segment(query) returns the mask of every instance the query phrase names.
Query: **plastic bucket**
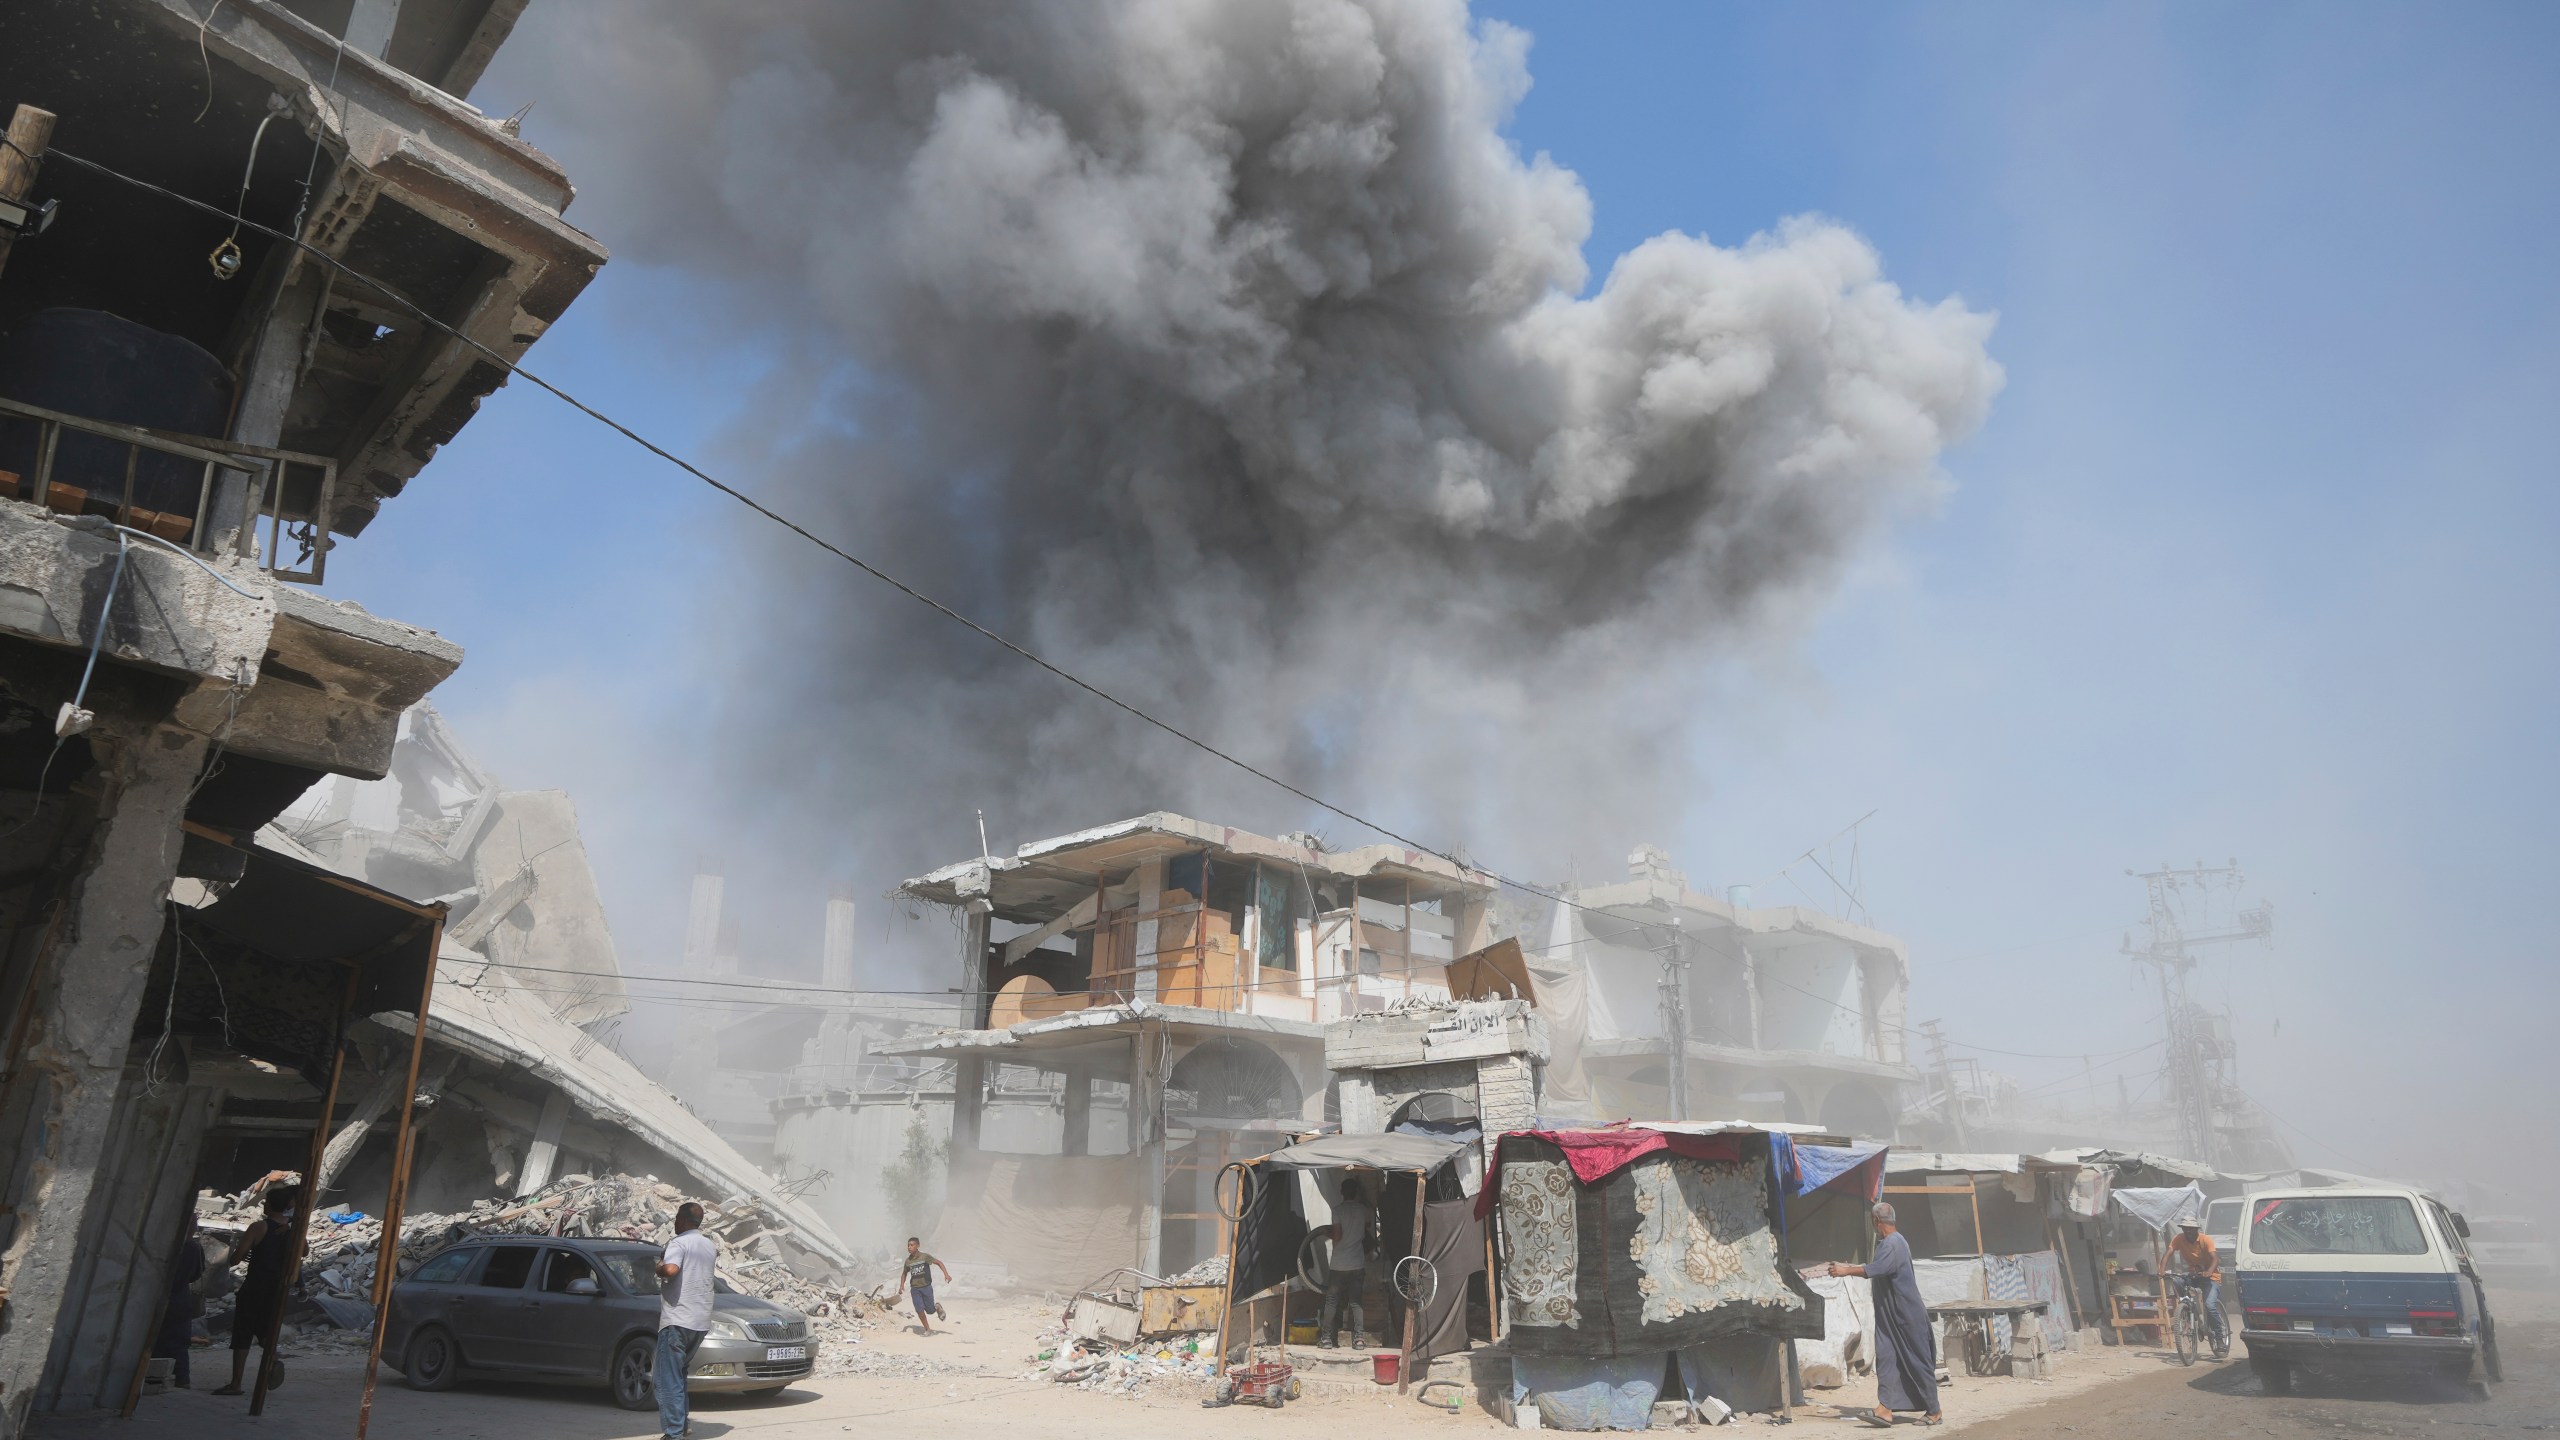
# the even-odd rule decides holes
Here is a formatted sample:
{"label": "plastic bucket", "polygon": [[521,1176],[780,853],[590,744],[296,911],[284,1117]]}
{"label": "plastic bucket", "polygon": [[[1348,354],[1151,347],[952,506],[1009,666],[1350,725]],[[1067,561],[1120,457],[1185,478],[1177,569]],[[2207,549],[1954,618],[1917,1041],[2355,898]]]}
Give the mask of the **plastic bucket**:
{"label": "plastic bucket", "polygon": [[1375,1351],[1372,1356],[1374,1381],[1380,1385],[1392,1385],[1398,1382],[1400,1363],[1400,1351]]}

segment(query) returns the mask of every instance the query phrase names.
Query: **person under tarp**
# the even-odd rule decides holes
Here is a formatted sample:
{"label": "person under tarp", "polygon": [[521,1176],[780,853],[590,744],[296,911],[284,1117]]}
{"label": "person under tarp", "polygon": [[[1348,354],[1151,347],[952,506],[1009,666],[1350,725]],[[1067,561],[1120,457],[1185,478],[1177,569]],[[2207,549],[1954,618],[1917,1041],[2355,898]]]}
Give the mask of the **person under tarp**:
{"label": "person under tarp", "polygon": [[1295,1275],[1310,1229],[1300,1204],[1297,1172],[1319,1172],[1338,1186],[1343,1175],[1374,1171],[1386,1179],[1376,1208],[1389,1295],[1396,1298],[1394,1328],[1407,1359],[1398,1367],[1401,1392],[1433,1357],[1467,1349],[1466,1299],[1470,1281],[1485,1265],[1485,1229],[1461,1189],[1457,1162],[1468,1146],[1424,1134],[1323,1136],[1237,1164],[1244,1181],[1230,1257],[1229,1310],[1248,1309],[1244,1335],[1222,1334],[1221,1353],[1234,1363],[1260,1319],[1251,1304]]}

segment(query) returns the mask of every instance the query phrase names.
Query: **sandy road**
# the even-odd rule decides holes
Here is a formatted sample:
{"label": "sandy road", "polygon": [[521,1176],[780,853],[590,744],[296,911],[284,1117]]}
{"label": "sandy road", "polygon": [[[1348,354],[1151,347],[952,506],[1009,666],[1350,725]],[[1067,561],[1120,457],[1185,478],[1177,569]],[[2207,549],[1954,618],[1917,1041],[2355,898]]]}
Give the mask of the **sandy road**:
{"label": "sandy road", "polygon": [[2227,1364],[2163,1369],[1984,1423],[1967,1432],[1980,1440],[2057,1436],[2264,1437],[2280,1440],[2346,1436],[2525,1437],[2560,1435],[2560,1295],[2524,1292],[2491,1295],[2507,1380],[2488,1387],[2484,1398],[2475,1386],[2382,1381],[2351,1376],[2301,1375],[2292,1396],[2266,1396],[2237,1350]]}

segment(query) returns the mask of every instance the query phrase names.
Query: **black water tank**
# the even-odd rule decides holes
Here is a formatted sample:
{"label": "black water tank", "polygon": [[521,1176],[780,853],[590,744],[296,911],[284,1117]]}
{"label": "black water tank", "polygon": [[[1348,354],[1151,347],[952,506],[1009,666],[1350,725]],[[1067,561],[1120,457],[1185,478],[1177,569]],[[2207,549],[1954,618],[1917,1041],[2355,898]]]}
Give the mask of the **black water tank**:
{"label": "black water tank", "polygon": [[[190,341],[97,310],[57,308],[34,312],[0,341],[0,396],[82,417],[218,438],[229,426],[233,378],[215,357]],[[56,453],[53,479],[111,502],[122,495],[128,446],[101,437],[66,431]],[[182,459],[145,451],[136,466],[134,503],[144,508],[193,515],[201,491],[202,467]],[[36,462],[37,425],[21,419],[0,417],[0,469],[32,477]]]}

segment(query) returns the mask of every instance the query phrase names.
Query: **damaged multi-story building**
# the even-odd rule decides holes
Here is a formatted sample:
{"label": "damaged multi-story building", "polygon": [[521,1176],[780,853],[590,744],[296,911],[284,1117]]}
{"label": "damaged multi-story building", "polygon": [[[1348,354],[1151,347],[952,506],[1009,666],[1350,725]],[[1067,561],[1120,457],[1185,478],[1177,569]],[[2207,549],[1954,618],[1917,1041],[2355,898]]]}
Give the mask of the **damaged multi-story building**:
{"label": "damaged multi-story building", "polygon": [[[406,715],[386,779],[332,777],[308,791],[257,837],[259,845],[446,911],[418,1097],[431,1102],[418,1124],[409,1200],[421,1210],[453,1210],[485,1197],[530,1194],[567,1173],[653,1174],[713,1198],[744,1196],[789,1219],[805,1247],[830,1264],[853,1258],[813,1213],[798,1206],[717,1119],[702,1116],[652,1080],[621,1052],[618,1026],[632,1005],[572,800],[564,791],[509,789],[480,767],[432,705],[421,703]],[[377,1120],[397,1093],[399,1076],[385,1071],[337,1128],[319,1172],[320,1201],[374,1207],[390,1177],[389,1139]],[[404,1047],[413,1031],[395,1016],[355,1023],[357,1043]]]}
{"label": "damaged multi-story building", "polygon": [[1876,1139],[1894,1136],[1905,1093],[1922,1079],[1904,1054],[1908,953],[1894,936],[1807,907],[1754,907],[1742,886],[1721,897],[1697,892],[1658,846],[1640,846],[1631,853],[1626,881],[1563,888],[1536,964],[1552,973],[1550,1021],[1579,1074],[1549,1086],[1547,1104],[1558,1113],[1613,1117],[1727,1118],[1820,1125],[1825,1131]]}
{"label": "damaged multi-story building", "polygon": [[[1495,878],[1431,854],[1385,844],[1333,852],[1306,835],[1276,839],[1161,812],[946,866],[901,886],[902,896],[957,911],[962,942],[954,974],[972,1013],[967,1027],[879,1044],[877,1053],[952,1062],[950,1187],[938,1247],[1000,1263],[1017,1283],[1075,1286],[1116,1265],[1169,1275],[1211,1255],[1220,1241],[1215,1179],[1229,1161],[1269,1152],[1301,1132],[1338,1122],[1339,1097],[1325,1062],[1326,1025],[1343,1017],[1449,998],[1448,963],[1490,941]],[[1002,1128],[988,1123],[995,1107],[1011,1112]]]}
{"label": "damaged multi-story building", "polygon": [[316,595],[334,546],[360,537],[592,278],[606,252],[562,218],[572,193],[561,167],[463,98],[522,8],[513,0],[404,5],[393,0],[74,0],[0,10],[0,467],[0,1436],[18,1434],[30,1409],[119,1403],[153,1318],[161,1275],[211,1149],[316,1169],[316,1137],[369,1106],[408,1114],[407,1049],[354,1032],[359,1015],[417,1030],[450,906],[404,895],[256,837],[315,780],[387,774],[404,713],[461,662],[450,641]]}

